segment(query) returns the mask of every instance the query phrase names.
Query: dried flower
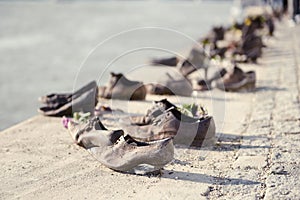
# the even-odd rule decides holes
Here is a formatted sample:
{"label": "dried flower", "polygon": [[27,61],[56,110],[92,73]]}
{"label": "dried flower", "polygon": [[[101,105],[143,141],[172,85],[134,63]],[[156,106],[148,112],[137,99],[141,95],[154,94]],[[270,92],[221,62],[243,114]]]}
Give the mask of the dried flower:
{"label": "dried flower", "polygon": [[70,120],[70,118],[65,117],[64,115],[62,118],[62,123],[65,128],[68,128],[68,124]]}

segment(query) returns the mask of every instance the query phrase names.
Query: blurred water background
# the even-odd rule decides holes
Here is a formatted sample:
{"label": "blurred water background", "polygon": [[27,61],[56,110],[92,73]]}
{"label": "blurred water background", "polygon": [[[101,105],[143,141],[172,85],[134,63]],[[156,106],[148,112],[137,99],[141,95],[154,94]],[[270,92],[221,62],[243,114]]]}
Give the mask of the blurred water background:
{"label": "blurred water background", "polygon": [[[144,64],[152,57],[162,57],[168,55],[173,51],[179,53],[184,52],[194,44],[190,37],[196,40],[208,32],[213,25],[224,25],[229,24],[236,10],[232,8],[234,2],[218,0],[212,1],[129,1],[66,1],[0,1],[0,91],[1,95],[0,104],[0,131],[29,117],[37,114],[37,109],[40,105],[37,100],[39,96],[53,92],[71,91],[90,80],[97,79],[100,85],[106,82],[110,71],[129,73]],[[108,38],[120,32],[124,32],[100,45],[90,54],[92,49]],[[80,67],[89,54],[88,58],[81,68]],[[146,77],[151,77],[147,73]]]}

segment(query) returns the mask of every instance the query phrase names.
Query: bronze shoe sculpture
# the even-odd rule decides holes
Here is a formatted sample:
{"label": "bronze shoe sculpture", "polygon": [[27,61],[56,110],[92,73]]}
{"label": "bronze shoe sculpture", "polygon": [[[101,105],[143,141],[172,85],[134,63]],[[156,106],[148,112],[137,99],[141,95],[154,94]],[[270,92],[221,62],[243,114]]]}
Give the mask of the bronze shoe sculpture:
{"label": "bronze shoe sculpture", "polygon": [[174,141],[174,144],[178,144],[188,146],[194,146],[198,147],[209,146],[213,145],[215,142],[215,124],[213,119],[210,115],[202,118],[196,118],[188,116],[182,113],[178,110],[176,108],[172,107],[157,117],[155,119],[151,124],[142,126],[125,126],[124,130],[132,133],[131,136],[136,139],[146,141],[153,141],[166,138],[172,137]]}
{"label": "bronze shoe sculpture", "polygon": [[91,89],[96,87],[97,85],[96,81],[92,81],[90,82],[79,89],[72,93],[54,93],[44,96],[38,98],[38,99],[41,103],[48,104],[60,104],[65,103],[69,101],[73,98],[76,98],[87,91]]}
{"label": "bronze shoe sculpture", "polygon": [[97,87],[96,82],[91,82],[91,84],[86,85],[89,87],[84,87],[84,90],[83,88],[68,97],[66,96],[63,97],[59,95],[53,95],[55,96],[50,95],[43,99],[48,102],[45,106],[38,109],[38,112],[44,115],[49,116],[71,116],[73,112],[85,112],[83,113],[89,112],[92,114],[94,113],[94,109],[96,104],[97,104]]}
{"label": "bronze shoe sculpture", "polygon": [[69,122],[68,128],[73,139],[75,139],[76,143],[91,153],[95,159],[97,159],[100,163],[109,168],[117,171],[126,172],[133,170],[134,168],[144,164],[152,166],[156,169],[160,169],[174,159],[174,146],[171,138],[167,138],[162,140],[158,140],[151,142],[143,142],[136,140],[129,135],[124,136],[124,132],[121,130],[107,130],[100,121],[99,118],[94,118],[81,128],[78,124]]}
{"label": "bronze shoe sculpture", "polygon": [[154,65],[172,66],[176,66],[179,61],[180,60],[176,57],[168,57],[170,58],[154,59],[149,62]]}
{"label": "bronze shoe sculpture", "polygon": [[144,100],[146,96],[146,89],[142,82],[134,81],[132,81],[126,78],[123,74],[119,73],[118,74],[111,72],[111,76],[107,86],[105,87],[99,87],[99,96],[103,98],[110,99],[134,100]]}
{"label": "bronze shoe sculpture", "polygon": [[174,154],[174,148],[173,143],[171,138],[167,138],[162,140],[158,140],[153,142],[140,142],[134,139],[130,135],[120,136],[120,141],[110,146],[96,146],[87,149],[98,161],[107,167],[114,170],[123,172],[127,172],[132,170],[140,165],[149,165],[153,166],[157,170],[163,168],[167,164],[173,160]]}
{"label": "bronze shoe sculpture", "polygon": [[222,90],[227,91],[237,92],[240,91],[251,91],[255,89],[256,77],[256,75],[254,71],[250,71],[245,73],[243,70],[236,66],[233,69],[227,73],[224,77],[217,82],[216,87]]}
{"label": "bronze shoe sculpture", "polygon": [[215,72],[212,76],[205,81],[206,80],[202,80],[204,79],[194,82],[193,80],[193,89],[196,91],[203,91],[212,89],[212,82],[217,80],[223,77],[227,72],[225,68],[224,68],[220,69],[221,70]]}

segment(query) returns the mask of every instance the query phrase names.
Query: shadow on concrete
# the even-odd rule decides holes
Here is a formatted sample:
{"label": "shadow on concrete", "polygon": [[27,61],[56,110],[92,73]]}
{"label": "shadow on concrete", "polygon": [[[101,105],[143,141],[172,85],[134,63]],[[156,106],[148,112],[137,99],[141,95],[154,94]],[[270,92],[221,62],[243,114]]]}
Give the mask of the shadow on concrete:
{"label": "shadow on concrete", "polygon": [[234,178],[225,178],[209,175],[197,173],[186,172],[170,170],[163,170],[163,174],[160,178],[172,179],[180,181],[188,181],[195,182],[212,184],[225,185],[250,185],[261,184],[261,182],[253,181],[244,179]]}
{"label": "shadow on concrete", "polygon": [[121,172],[121,173],[134,175],[137,176],[147,176],[149,177],[154,176],[159,177],[165,179],[170,179],[180,181],[187,181],[199,183],[203,183],[219,185],[251,185],[262,184],[261,182],[244,179],[236,178],[229,178],[221,177],[210,175],[197,173],[187,172],[172,170],[164,170],[160,171],[158,170],[156,171],[144,174],[135,174],[131,172]]}
{"label": "shadow on concrete", "polygon": [[247,140],[252,140],[262,138],[268,138],[268,137],[261,135],[254,135],[256,136],[249,135],[245,136],[245,135],[227,134],[223,133],[220,133],[216,135],[216,136],[218,140],[218,141],[222,142],[223,141],[230,141],[228,142],[232,141]]}
{"label": "shadow on concrete", "polygon": [[[211,151],[233,151],[239,149],[249,149],[266,148],[268,149],[272,147],[271,146],[261,145],[244,145],[240,144],[241,139],[242,140],[253,140],[269,138],[266,136],[253,136],[249,135],[247,136],[231,134],[226,134],[220,133],[216,135],[217,143],[213,146],[199,147],[189,146],[179,145],[175,145],[176,149],[193,149]],[[179,160],[176,164],[180,164]]]}
{"label": "shadow on concrete", "polygon": [[251,149],[264,148],[268,148],[268,149],[272,147],[270,146],[265,146],[267,145],[262,146],[254,145],[243,145],[239,144],[225,143],[226,144],[222,143],[217,143],[215,147],[211,150],[216,151],[233,151],[237,149]]}
{"label": "shadow on concrete", "polygon": [[261,87],[256,87],[255,92],[259,92],[270,91],[284,91],[287,89],[283,88],[276,87],[264,86],[259,86]]}
{"label": "shadow on concrete", "polygon": [[269,58],[268,59],[272,58],[273,57],[278,58],[288,56],[292,56],[292,52],[285,52],[281,50],[277,50],[275,47],[274,49],[271,50],[273,51],[266,52],[265,56]]}

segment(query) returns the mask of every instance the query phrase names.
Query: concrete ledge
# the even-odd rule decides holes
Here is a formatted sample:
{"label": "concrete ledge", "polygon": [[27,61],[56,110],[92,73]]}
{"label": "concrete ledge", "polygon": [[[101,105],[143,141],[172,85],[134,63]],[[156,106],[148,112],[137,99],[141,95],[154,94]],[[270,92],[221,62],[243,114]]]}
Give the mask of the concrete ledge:
{"label": "concrete ledge", "polygon": [[[299,32],[299,27],[287,30],[286,25],[280,24],[276,39],[270,39],[268,48],[264,53],[265,57],[259,60],[260,66],[249,64],[241,65],[245,71],[255,69],[258,75],[257,91],[253,93],[226,93],[226,99],[223,92],[215,90],[217,98],[208,98],[209,94],[202,94],[196,102],[209,105],[209,110],[213,110],[213,115],[223,109],[226,115],[216,120],[216,127],[223,127],[218,129],[218,141],[216,147],[204,149],[184,148],[177,148],[175,160],[164,168],[162,178],[131,175],[115,172],[104,167],[96,161],[84,150],[74,144],[71,138],[61,124],[61,119],[40,116],[36,116],[25,121],[0,133],[0,150],[1,154],[0,165],[0,196],[4,199],[20,198],[25,199],[84,199],[186,199],[204,199],[208,198],[241,199],[298,199],[300,186],[299,179],[300,150],[299,138],[300,128],[299,119],[294,117],[300,115],[298,80],[299,65],[296,61],[292,46],[299,43],[296,37],[291,37],[292,33]],[[123,101],[123,106],[134,112],[143,113],[151,102],[152,96],[145,102],[132,102],[129,106]],[[188,101],[194,99],[188,98],[181,101]],[[176,97],[172,97],[171,101],[176,101]]]}

